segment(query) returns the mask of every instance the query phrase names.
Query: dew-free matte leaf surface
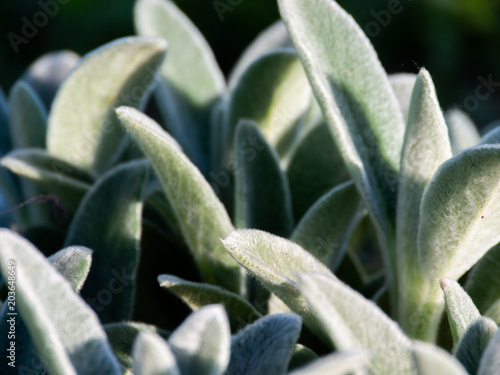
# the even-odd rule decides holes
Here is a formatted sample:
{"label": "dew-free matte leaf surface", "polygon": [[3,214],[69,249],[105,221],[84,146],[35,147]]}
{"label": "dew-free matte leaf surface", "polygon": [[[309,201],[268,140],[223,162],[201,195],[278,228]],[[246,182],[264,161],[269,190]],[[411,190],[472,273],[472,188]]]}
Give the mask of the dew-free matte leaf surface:
{"label": "dew-free matte leaf surface", "polygon": [[374,374],[416,374],[415,363],[412,354],[412,345],[409,339],[405,336],[396,323],[387,317],[378,306],[365,298],[332,275],[324,275],[313,273],[299,275],[299,289],[309,306],[312,314],[316,318],[333,345],[339,350],[348,350],[361,347],[369,349],[372,359],[367,368]]}
{"label": "dew-free matte leaf surface", "polygon": [[177,366],[175,358],[167,343],[162,337],[155,333],[151,332],[140,332],[134,343],[133,350],[133,363],[134,375],[180,375],[180,372]]}
{"label": "dew-free matte leaf surface", "polygon": [[289,49],[270,52],[254,61],[242,75],[236,85],[231,92],[226,123],[226,141],[229,148],[229,161],[232,161],[231,145],[237,124],[242,119],[251,119],[257,122],[267,140],[276,150],[282,156],[296,137],[301,118],[309,108],[311,97],[311,90],[302,66],[294,51]]}
{"label": "dew-free matte leaf surface", "polygon": [[230,332],[229,323],[223,307],[220,305],[210,305],[201,308],[197,311],[192,313],[172,334],[169,339],[168,343],[177,360],[178,366],[182,374],[216,375],[223,374],[226,369],[229,362],[231,345],[230,340]]}
{"label": "dew-free matte leaf surface", "polygon": [[345,351],[325,356],[315,361],[308,365],[291,372],[289,375],[348,375],[367,366],[370,359],[370,352],[367,350],[353,350],[349,351]]}
{"label": "dew-free matte leaf surface", "polygon": [[103,323],[127,320],[131,318],[134,294],[134,280],[136,273],[139,256],[139,244],[141,233],[141,226],[143,190],[148,178],[149,164],[144,160],[122,164],[108,172],[98,180],[84,198],[71,224],[65,242],[66,246],[73,245],[87,246],[93,250],[93,263],[88,280],[84,287],[82,294],[87,302],[95,309]]}
{"label": "dew-free matte leaf surface", "polygon": [[500,241],[500,231],[497,224],[500,219],[500,146],[486,145],[466,150],[441,165],[425,190],[420,208],[420,223],[418,235],[418,247],[419,257],[425,277],[433,279],[445,277],[456,280],[475,264],[488,250]]}
{"label": "dew-free matte leaf surface", "polygon": [[476,374],[478,370],[480,361],[484,351],[492,338],[498,329],[498,327],[496,323],[490,319],[481,317],[469,325],[467,329],[464,333],[456,349],[455,357],[458,359],[467,370],[469,374]]}
{"label": "dew-free matte leaf surface", "polygon": [[326,123],[322,119],[315,124],[307,128],[291,154],[286,170],[291,192],[294,216],[297,221],[301,219],[305,213],[318,199],[336,186],[348,180],[350,176],[344,164],[342,157],[337,148]]}
{"label": "dew-free matte leaf surface", "polygon": [[408,119],[408,115],[410,107],[410,103],[413,90],[417,76],[416,74],[408,73],[399,73],[390,75],[389,76],[389,81],[397,99],[405,121]]}
{"label": "dew-free matte leaf surface", "polygon": [[441,289],[443,290],[448,318],[453,338],[454,343],[456,346],[463,336],[468,327],[475,321],[481,317],[480,313],[469,296],[456,281],[448,279],[441,279],[440,282]]}
{"label": "dew-free matte leaf surface", "polygon": [[493,129],[484,135],[481,139],[479,143],[480,144],[482,145],[487,144],[496,144],[500,143],[500,126],[498,126]]}
{"label": "dew-free matte leaf surface", "polygon": [[490,318],[495,321],[499,326],[500,324],[500,298],[496,300],[491,306],[484,314],[485,316]]}
{"label": "dew-free matte leaf surface", "polygon": [[76,167],[50,155],[43,149],[25,149],[15,150],[9,153],[1,159],[0,164],[19,176],[28,179],[45,192],[55,195],[62,205],[75,213],[81,200],[91,186],[91,177],[85,172]]}
{"label": "dew-free matte leaf surface", "polygon": [[124,134],[118,123],[113,109],[122,105],[136,107],[140,106],[151,85],[155,80],[156,69],[165,56],[166,42],[157,38],[131,37],[117,40],[105,45],[85,56],[61,87],[54,101],[50,115],[47,136],[47,147],[50,154],[98,175],[109,167],[121,145]]}
{"label": "dew-free matte leaf surface", "polygon": [[344,255],[349,240],[362,215],[362,203],[356,188],[352,182],[348,182],[333,189],[318,200],[306,213],[302,219],[297,225],[290,238],[294,242],[311,253],[329,267],[335,270]]}
{"label": "dew-free matte leaf surface", "polygon": [[336,2],[329,0],[279,0],[280,12],[289,32],[293,44],[303,64],[316,97],[351,175],[362,195],[369,211],[384,235],[390,235],[394,218],[396,190],[389,182],[399,169],[400,154],[403,141],[404,120],[386,74],[366,36],[358,25]]}
{"label": "dew-free matte leaf surface", "polygon": [[81,246],[71,246],[57,252],[48,258],[51,263],[70,283],[75,291],[79,292],[82,288],[87,278],[92,262],[92,250]]}
{"label": "dew-free matte leaf surface", "polygon": [[9,97],[10,113],[9,123],[10,129],[11,142],[14,148],[27,148],[32,147],[45,148],[45,140],[47,125],[47,113],[41,100],[33,89],[26,83],[20,80],[14,86],[11,90]]}
{"label": "dew-free matte leaf surface", "polygon": [[8,275],[8,261],[13,259],[16,263],[16,307],[27,326],[31,337],[41,357],[47,361],[47,369],[52,374],[119,374],[119,364],[112,354],[108,341],[96,315],[72,289],[71,285],[55,270],[33,245],[15,233],[7,229],[0,229],[0,236],[1,241],[0,262],[3,278]]}
{"label": "dew-free matte leaf surface", "polygon": [[49,109],[56,94],[60,86],[70,73],[78,64],[80,59],[79,55],[72,51],[66,50],[51,52],[43,55],[34,61],[23,75],[22,79],[28,83],[38,94],[44,103],[45,107]]}
{"label": "dew-free matte leaf surface", "polygon": [[286,239],[258,230],[238,230],[233,232],[223,241],[224,245],[233,258],[268,289],[282,300],[295,312],[307,319],[308,309],[303,299],[299,294],[296,283],[296,272],[315,272],[330,275],[330,270],[312,255],[298,245]]}
{"label": "dew-free matte leaf surface", "polygon": [[500,366],[500,330],[497,330],[495,334],[488,344],[480,361],[480,365],[477,374],[480,375],[493,375],[497,373]]}
{"label": "dew-free matte leaf surface", "polygon": [[478,261],[471,271],[465,287],[466,290],[473,300],[479,311],[484,314],[500,297],[500,279],[498,276],[498,271],[500,268],[500,245],[496,245],[485,253],[483,257]]}
{"label": "dew-free matte leaf surface", "polygon": [[419,375],[433,375],[437,374],[444,375],[466,375],[468,374],[461,364],[446,351],[432,344],[424,342],[417,341],[413,343],[415,360],[417,364]]}
{"label": "dew-free matte leaf surface", "polygon": [[242,287],[243,280],[241,268],[228,255],[220,241],[232,231],[233,227],[225,209],[199,171],[177,147],[175,142],[158,124],[143,114],[131,108],[122,107],[116,111],[123,125],[131,134],[150,161],[165,191],[168,200],[174,211],[184,238],[196,260],[199,268],[206,282],[218,285],[235,292],[239,293]]}
{"label": "dew-free matte leaf surface", "polygon": [[244,51],[236,63],[230,75],[228,84],[231,89],[236,84],[241,76],[254,61],[263,55],[271,51],[287,47],[291,47],[291,43],[285,26],[281,20],[280,20],[263,30],[250,44]]}
{"label": "dew-free matte leaf surface", "polygon": [[466,149],[477,145],[481,139],[479,132],[471,118],[463,111],[457,108],[445,112],[446,117],[453,154],[455,155]]}
{"label": "dew-free matte leaf surface", "polygon": [[224,92],[225,88],[225,83],[223,75],[218,66],[210,47],[200,32],[180,9],[171,0],[141,0],[136,3],[134,19],[137,31],[140,35],[161,37],[167,40],[169,47],[168,55],[161,68],[162,83],[158,87],[157,91],[159,108],[166,122],[167,129],[180,143],[189,157],[203,172],[207,172],[209,151],[210,116],[213,105]]}
{"label": "dew-free matte leaf surface", "polygon": [[278,155],[266,140],[255,122],[241,120],[237,126],[234,140],[235,162],[239,168],[235,176],[235,226],[239,228],[253,228],[263,230],[284,237],[289,237],[293,227],[293,218],[290,191],[288,181],[280,167]]}
{"label": "dew-free matte leaf surface", "polygon": [[11,141],[9,129],[9,110],[7,102],[5,95],[3,91],[0,86],[0,154],[2,156],[10,150],[12,146]]}
{"label": "dew-free matte leaf surface", "polygon": [[247,301],[238,295],[230,292],[222,288],[212,285],[187,281],[172,275],[159,275],[158,280],[161,287],[167,289],[174,294],[183,300],[191,309],[195,311],[204,306],[211,304],[222,304],[228,316],[232,332],[235,332],[252,322],[260,318],[261,314]]}
{"label": "dew-free matte leaf surface", "polygon": [[231,342],[231,358],[226,373],[233,375],[269,375],[284,374],[294,351],[296,343],[299,337],[302,322],[299,316],[292,314],[275,314],[264,317],[232,337]]}

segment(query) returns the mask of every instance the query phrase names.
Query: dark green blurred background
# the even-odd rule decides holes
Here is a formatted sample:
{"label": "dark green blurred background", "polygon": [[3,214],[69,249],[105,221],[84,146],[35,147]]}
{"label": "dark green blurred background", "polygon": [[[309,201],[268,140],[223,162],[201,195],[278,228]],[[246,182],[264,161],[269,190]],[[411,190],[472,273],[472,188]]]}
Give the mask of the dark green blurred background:
{"label": "dark green blurred background", "polygon": [[[500,11],[499,0],[350,0],[338,1],[369,34],[383,64],[388,72],[415,72],[424,65],[431,73],[436,83],[439,98],[444,109],[456,105],[467,111],[481,127],[496,119],[500,119]],[[1,0],[0,24],[2,29],[0,48],[0,84],[6,93],[30,62],[45,52],[61,49],[70,49],[83,54],[107,42],[119,37],[133,34],[132,12],[133,0],[58,0],[67,4],[61,5],[58,12],[26,45],[21,44],[16,55],[6,35],[11,32],[21,35],[22,17],[32,20],[34,14],[42,9],[39,3],[56,0]],[[216,0],[229,5],[233,9],[225,12],[222,21],[214,7],[215,0],[177,0],[178,4],[202,31],[213,48],[223,71],[227,74],[242,51],[258,32],[279,17],[275,0]],[[479,76],[499,83],[488,98],[482,100],[474,93],[481,82]],[[388,19],[389,10],[397,10],[392,15]]]}

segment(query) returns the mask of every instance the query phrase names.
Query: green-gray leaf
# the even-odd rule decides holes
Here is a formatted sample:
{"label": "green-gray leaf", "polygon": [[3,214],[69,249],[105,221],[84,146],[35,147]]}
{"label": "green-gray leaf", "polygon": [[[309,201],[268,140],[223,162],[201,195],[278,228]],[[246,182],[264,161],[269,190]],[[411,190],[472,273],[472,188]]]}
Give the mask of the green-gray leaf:
{"label": "green-gray leaf", "polygon": [[330,268],[335,270],[344,255],[349,240],[362,215],[362,203],[356,188],[352,182],[348,182],[333,189],[322,197],[310,208],[294,230],[290,239],[308,251]]}
{"label": "green-gray leaf", "polygon": [[488,344],[498,329],[498,327],[496,323],[490,319],[481,317],[471,324],[464,333],[456,349],[455,357],[458,359],[467,370],[469,374],[477,374],[481,358]]}
{"label": "green-gray leaf", "polygon": [[482,137],[479,143],[480,145],[489,144],[496,144],[500,143],[500,126],[497,126]]}
{"label": "green-gray leaf", "polygon": [[480,361],[479,369],[477,373],[479,375],[493,375],[497,374],[500,367],[500,330],[497,330],[495,334],[488,344]]}
{"label": "green-gray leaf", "polygon": [[47,149],[52,155],[96,174],[104,172],[111,164],[122,143],[124,133],[117,123],[113,108],[123,105],[136,107],[140,105],[155,78],[157,66],[161,63],[165,54],[166,42],[157,38],[129,37],[112,42],[85,56],[80,63],[63,84],[56,97],[51,110],[47,135]]}
{"label": "green-gray leaf", "polygon": [[477,129],[471,118],[464,112],[458,109],[452,109],[445,114],[453,153],[455,155],[468,148],[475,146],[480,142],[481,138]]}
{"label": "green-gray leaf", "polygon": [[3,91],[0,86],[0,156],[2,156],[10,150],[12,146],[11,143],[11,139],[9,129],[9,110],[5,95]]}
{"label": "green-gray leaf", "polygon": [[442,375],[468,375],[467,372],[459,362],[446,351],[435,345],[425,342],[415,341],[413,344],[415,360],[417,365],[419,375],[433,375],[437,374]]}
{"label": "green-gray leaf", "polygon": [[243,277],[241,268],[231,259],[220,242],[219,238],[224,238],[232,231],[233,227],[225,209],[199,171],[178,148],[174,140],[156,123],[146,116],[131,108],[122,107],[118,109],[117,113],[123,124],[147,156],[160,180],[180,226],[185,240],[191,251],[206,282],[222,286],[231,291],[238,293],[243,289]]}
{"label": "green-gray leaf", "polygon": [[52,264],[70,283],[75,291],[79,292],[82,288],[87,278],[90,268],[92,260],[92,250],[81,246],[72,246],[61,250],[49,257],[48,259]]}
{"label": "green-gray leaf", "polygon": [[158,86],[157,92],[159,108],[162,113],[169,131],[180,143],[189,157],[203,172],[207,172],[209,157],[209,123],[212,106],[225,91],[225,81],[209,46],[200,32],[180,9],[171,0],[141,0],[136,3],[135,12],[135,25],[139,34],[147,36],[158,36],[166,39],[169,45],[169,53],[161,69],[162,84]]}
{"label": "green-gray leaf", "polygon": [[396,323],[388,318],[378,306],[350,288],[332,275],[310,274],[299,274],[299,290],[307,302],[314,317],[316,318],[333,345],[339,350],[348,350],[361,347],[369,349],[373,359],[367,368],[374,374],[386,375],[393,374],[416,374],[416,368],[412,353],[412,345],[409,339],[405,336]]}
{"label": "green-gray leaf", "polygon": [[1,159],[0,164],[12,172],[31,181],[40,189],[56,196],[63,206],[75,213],[82,198],[90,188],[92,180],[90,176],[84,171],[64,161],[49,155],[45,150],[39,149],[20,149],[11,152]]}
{"label": "green-gray leaf", "polygon": [[88,280],[84,287],[82,294],[90,305],[98,312],[101,322],[105,323],[130,319],[132,311],[134,292],[134,285],[133,281],[137,268],[141,230],[142,204],[143,190],[147,181],[149,166],[144,159],[123,164],[111,170],[98,180],[84,198],[71,224],[65,242],[66,246],[73,245],[87,246],[93,250],[93,266]]}
{"label": "green-gray leaf", "polygon": [[230,354],[230,332],[229,323],[223,307],[220,305],[210,305],[201,308],[192,314],[173,332],[168,341],[169,345],[177,360],[178,366],[182,374],[213,375],[218,375],[223,374],[226,369],[229,362]]}
{"label": "green-gray leaf", "polygon": [[301,320],[299,316],[292,314],[275,314],[264,317],[232,337],[231,344],[231,356],[226,374],[237,375],[280,375],[285,373],[295,348],[301,328]]}
{"label": "green-gray leaf", "polygon": [[[287,27],[294,46],[304,66],[316,97],[351,175],[361,193],[369,212],[383,235],[390,237],[393,229],[396,189],[390,182],[399,169],[400,154],[403,141],[404,120],[386,74],[366,36],[352,18],[336,2],[329,0],[279,0],[280,11]],[[389,268],[388,279],[394,271]],[[388,263],[395,267],[395,259]]]}
{"label": "green-gray leaf", "polygon": [[466,284],[466,291],[471,297],[480,312],[484,314],[500,297],[500,279],[498,276],[498,271],[500,268],[500,245],[499,243],[485,253],[472,269]]}
{"label": "green-gray leaf", "polygon": [[222,304],[226,311],[231,327],[232,332],[235,332],[261,317],[261,314],[248,302],[236,294],[219,287],[212,285],[187,281],[172,275],[160,275],[158,279],[160,286],[170,291],[183,300],[191,309],[195,311],[204,306],[211,304]]}
{"label": "green-gray leaf", "polygon": [[34,246],[11,230],[1,229],[0,234],[1,245],[0,258],[0,267],[5,280],[9,274],[8,261],[14,260],[16,270],[16,307],[27,326],[31,337],[42,359],[46,364],[49,373],[65,375],[74,374],[120,374],[118,362],[113,355],[105,334],[96,315],[72,289],[71,285],[59,274],[55,270]]}
{"label": "green-gray leaf", "polygon": [[45,140],[47,125],[47,113],[41,100],[33,89],[25,82],[19,80],[12,89],[9,96],[10,112],[9,124],[10,128],[11,141],[14,148],[27,148],[31,147],[40,148],[45,148]]}
{"label": "green-gray leaf", "polygon": [[235,172],[235,226],[239,228],[251,228],[260,229],[284,237],[289,237],[293,227],[293,218],[289,185],[286,177],[280,167],[278,155],[266,140],[255,122],[241,119],[236,129],[234,142],[235,162],[238,168]]}
{"label": "green-gray leaf", "polygon": [[499,326],[500,324],[500,298],[499,298],[492,304],[490,308],[488,308],[484,314],[486,316],[490,318],[495,321]]}
{"label": "green-gray leaf", "polygon": [[133,351],[133,373],[136,375],[180,375],[180,372],[177,366],[175,358],[167,343],[162,337],[155,333],[151,332],[140,332],[134,344]]}
{"label": "green-gray leaf", "polygon": [[456,280],[475,264],[489,249],[500,241],[500,231],[497,224],[500,219],[500,146],[488,145],[472,148],[464,151],[442,164],[428,185],[424,193],[420,208],[420,223],[418,233],[418,247],[419,257],[425,277],[432,279],[445,277]]}
{"label": "green-gray leaf", "polygon": [[389,81],[397,99],[405,121],[408,119],[408,115],[410,107],[411,98],[417,75],[410,73],[399,73],[395,74],[389,75]]}
{"label": "green-gray leaf", "polygon": [[308,365],[290,373],[289,375],[347,375],[368,366],[370,355],[368,350],[357,350],[345,351],[328,355],[317,360]]}

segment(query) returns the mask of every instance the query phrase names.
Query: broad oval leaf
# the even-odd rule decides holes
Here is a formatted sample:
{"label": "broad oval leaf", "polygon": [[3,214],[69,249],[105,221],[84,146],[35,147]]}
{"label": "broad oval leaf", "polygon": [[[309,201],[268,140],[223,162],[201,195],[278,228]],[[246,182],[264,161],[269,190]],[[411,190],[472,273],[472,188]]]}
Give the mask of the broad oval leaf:
{"label": "broad oval leaf", "polygon": [[328,355],[312,362],[308,365],[289,373],[289,375],[348,375],[353,373],[357,370],[361,370],[368,365],[370,357],[370,353],[368,350],[364,350],[354,349],[356,350],[344,351]]}
{"label": "broad oval leaf", "polygon": [[366,36],[352,18],[336,2],[329,0],[279,0],[280,12],[289,32],[293,44],[304,66],[315,95],[343,157],[346,165],[364,200],[369,212],[385,236],[390,236],[393,229],[396,189],[390,182],[399,169],[400,154],[403,141],[404,120],[386,74]]}
{"label": "broad oval leaf", "polygon": [[33,245],[15,233],[7,229],[0,229],[1,246],[0,257],[0,267],[5,280],[9,274],[9,261],[15,261],[16,283],[16,307],[28,328],[30,335],[41,358],[46,363],[47,369],[51,374],[120,374],[119,365],[111,350],[105,334],[96,315],[72,289],[71,284],[58,274],[55,270]]}
{"label": "broad oval leaf", "polygon": [[338,265],[345,253],[348,242],[362,215],[362,203],[356,188],[352,182],[341,185],[333,189],[322,197],[310,208],[296,227],[290,238],[303,248],[307,250],[331,269],[335,269]]}
{"label": "broad oval leaf", "polygon": [[231,88],[235,86],[241,76],[253,62],[263,55],[271,51],[287,47],[291,47],[291,43],[285,26],[281,20],[274,23],[261,32],[250,44],[244,51],[236,63],[229,77],[229,87]]}
{"label": "broad oval leaf", "polygon": [[410,340],[405,336],[396,323],[388,318],[378,306],[350,288],[332,275],[311,274],[298,275],[300,292],[307,302],[313,315],[317,319],[327,335],[338,350],[347,350],[362,347],[369,349],[372,356],[372,361],[367,367],[374,374],[386,375],[393,374],[416,374],[416,366],[412,354],[412,345]]}
{"label": "broad oval leaf", "polygon": [[180,372],[177,366],[175,358],[166,341],[156,333],[144,331],[139,333],[137,338],[134,343],[133,352],[133,373],[136,375],[180,375]]}
{"label": "broad oval leaf", "polygon": [[155,122],[140,112],[131,108],[123,107],[116,111],[123,125],[132,135],[150,161],[162,185],[180,226],[183,236],[191,251],[206,282],[222,286],[231,291],[238,293],[243,289],[243,277],[241,268],[234,262],[224,249],[219,239],[225,237],[232,231],[233,227],[225,209],[199,171],[178,148],[175,141]]}
{"label": "broad oval leaf", "polygon": [[455,356],[467,370],[469,374],[477,374],[477,373],[482,355],[494,335],[498,329],[498,327],[496,323],[490,319],[481,317],[468,326],[456,348]]}
{"label": "broad oval leaf", "polygon": [[500,146],[488,145],[467,149],[441,165],[424,192],[420,208],[420,223],[418,231],[418,250],[422,271],[426,277],[431,279],[444,277],[456,280],[475,264],[489,249],[500,241],[500,231],[497,224],[500,219]]}
{"label": "broad oval leaf", "polygon": [[121,128],[117,123],[113,109],[121,105],[137,107],[141,105],[155,78],[157,68],[164,58],[166,47],[165,41],[155,38],[128,37],[109,43],[85,56],[61,87],[54,101],[50,115],[47,136],[47,148],[50,154],[79,167],[97,174],[104,172],[109,167],[121,145],[124,135]]}
{"label": "broad oval leaf", "polygon": [[224,245],[233,258],[268,289],[282,300],[295,312],[303,316],[307,323],[311,323],[308,319],[308,309],[303,299],[299,294],[296,283],[296,272],[316,272],[331,276],[330,270],[312,255],[298,245],[286,239],[258,230],[238,230],[233,232],[223,241]]}
{"label": "broad oval leaf", "polygon": [[475,321],[481,317],[480,313],[469,296],[456,281],[448,279],[441,279],[440,282],[441,289],[443,290],[446,306],[448,318],[453,338],[454,343],[456,346],[463,336],[468,327]]}
{"label": "broad oval leaf", "polygon": [[480,362],[479,368],[477,374],[480,375],[493,375],[497,373],[500,366],[500,330],[497,330],[495,334],[489,343],[485,350]]}
{"label": "broad oval leaf", "polygon": [[293,227],[293,218],[290,191],[288,181],[280,167],[278,155],[266,140],[255,122],[241,119],[236,129],[234,141],[235,161],[237,168],[235,172],[235,226],[239,228],[251,228],[260,229],[284,237],[289,237]]}
{"label": "broad oval leaf", "polygon": [[188,156],[204,173],[208,172],[210,120],[210,115],[213,105],[225,90],[225,83],[223,75],[218,66],[210,47],[200,32],[180,9],[171,0],[141,0],[136,3],[134,16],[136,28],[139,34],[147,36],[155,36],[165,38],[169,45],[169,54],[161,68],[162,83],[157,88],[158,101],[159,108],[166,122],[167,129],[180,143]]}
{"label": "broad oval leaf", "polygon": [[178,366],[182,374],[216,375],[220,375],[224,373],[229,362],[230,354],[230,333],[229,324],[223,307],[219,305],[210,305],[204,307],[193,313],[173,332],[168,341],[169,345],[177,360]]}
{"label": "broad oval leaf", "polygon": [[416,74],[408,73],[399,73],[395,74],[389,75],[389,80],[392,88],[394,92],[405,121],[408,119],[408,115],[410,107],[411,98],[417,76]]}
{"label": "broad oval leaf", "polygon": [[437,374],[444,375],[469,375],[460,363],[447,352],[437,346],[430,343],[417,341],[413,343],[415,360],[417,364],[419,375],[433,375]]}
{"label": "broad oval leaf", "polygon": [[91,177],[84,171],[71,164],[50,155],[44,150],[40,149],[21,149],[12,151],[0,160],[1,165],[5,167],[15,174],[29,180],[42,190],[54,195],[61,203],[65,207],[75,213],[78,208],[81,200],[90,188],[92,181]]}
{"label": "broad oval leaf", "polygon": [[45,140],[47,125],[47,113],[43,104],[37,94],[28,84],[23,81],[18,81],[11,90],[9,97],[10,110],[9,124],[10,128],[11,142],[14,148],[27,148],[32,147],[45,148]]}
{"label": "broad oval leaf", "polygon": [[65,242],[66,246],[73,245],[87,246],[93,249],[93,265],[91,269],[89,278],[82,291],[85,300],[95,309],[103,323],[125,320],[131,319],[134,294],[134,280],[136,273],[139,254],[139,242],[141,234],[141,226],[143,190],[148,178],[149,165],[144,159],[123,164],[109,171],[98,180],[84,198],[71,224]]}
{"label": "broad oval leaf", "polygon": [[480,135],[473,121],[466,113],[459,109],[454,109],[447,111],[445,115],[448,128],[451,145],[454,156],[455,155],[468,148],[478,145],[481,139]]}
{"label": "broad oval leaf", "polygon": [[231,357],[226,373],[233,375],[276,375],[285,373],[289,362],[294,352],[295,346],[300,334],[301,326],[301,320],[299,316],[292,314],[275,314],[264,317],[232,337],[231,342]]}
{"label": "broad oval leaf", "polygon": [[216,286],[206,284],[187,281],[172,275],[159,275],[158,280],[161,287],[168,290],[183,300],[191,309],[195,311],[206,305],[213,304],[223,304],[230,323],[232,332],[236,332],[250,323],[260,318],[261,314],[247,301],[236,294]]}

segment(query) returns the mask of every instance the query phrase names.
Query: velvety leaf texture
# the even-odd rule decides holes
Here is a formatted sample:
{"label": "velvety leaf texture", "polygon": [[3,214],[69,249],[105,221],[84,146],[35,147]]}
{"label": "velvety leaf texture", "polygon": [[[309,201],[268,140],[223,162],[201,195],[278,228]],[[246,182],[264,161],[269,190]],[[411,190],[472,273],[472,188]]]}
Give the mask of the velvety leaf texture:
{"label": "velvety leaf texture", "polygon": [[417,75],[409,73],[399,73],[395,74],[389,75],[389,81],[397,99],[405,121],[408,119],[408,115],[410,107],[411,98]]}
{"label": "velvety leaf texture", "polygon": [[290,373],[290,375],[346,375],[351,374],[355,371],[366,367],[369,362],[370,356],[369,351],[365,350],[352,350],[350,351],[345,351],[329,355],[321,358],[304,367]]}
{"label": "velvety leaf texture", "polygon": [[185,241],[194,255],[200,270],[206,282],[219,285],[231,291],[239,293],[243,285],[242,269],[229,257],[219,239],[226,236],[234,229],[225,209],[199,171],[179,149],[175,141],[155,122],[143,114],[131,108],[122,107],[117,110],[118,115],[125,127],[139,145],[151,163],[164,189],[168,200],[174,211]]}
{"label": "velvety leaf texture", "polygon": [[177,366],[175,358],[167,343],[162,337],[155,333],[151,332],[140,332],[134,343],[133,351],[134,375],[180,375],[180,372]]}
{"label": "velvety leaf texture", "polygon": [[466,149],[477,145],[481,139],[479,132],[472,120],[466,113],[459,109],[452,109],[446,113],[446,117],[453,154],[455,155]]}
{"label": "velvety leaf texture", "polygon": [[500,330],[497,330],[495,334],[491,339],[482,356],[477,374],[480,375],[493,375],[497,373],[500,366]]}
{"label": "velvety leaf texture", "polygon": [[437,374],[444,375],[466,375],[468,374],[464,367],[454,358],[449,353],[433,344],[418,341],[413,343],[415,360],[417,364],[419,375],[433,375]]}
{"label": "velvety leaf texture", "polygon": [[139,253],[139,242],[141,234],[141,226],[143,190],[148,178],[149,166],[146,161],[142,160],[122,164],[108,172],[97,181],[83,200],[72,222],[65,241],[66,245],[82,245],[93,249],[93,264],[88,281],[85,285],[82,294],[87,302],[93,307],[100,317],[101,322],[106,323],[130,319],[132,311],[134,292],[134,280],[137,268]]}
{"label": "velvety leaf texture", "polygon": [[232,337],[231,344],[231,358],[226,373],[228,375],[276,375],[285,373],[301,329],[301,319],[297,315],[291,314],[277,314],[264,317]]}
{"label": "velvety leaf texture", "polygon": [[47,136],[47,147],[50,154],[61,159],[97,174],[104,172],[111,164],[122,143],[124,133],[116,120],[113,108],[123,105],[139,107],[155,78],[157,68],[164,58],[166,47],[165,41],[155,38],[130,37],[117,40],[105,45],[85,56],[61,87],[54,101],[50,115]]}

